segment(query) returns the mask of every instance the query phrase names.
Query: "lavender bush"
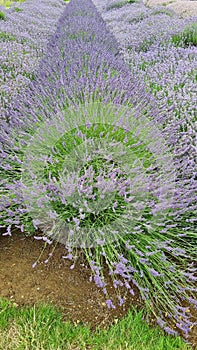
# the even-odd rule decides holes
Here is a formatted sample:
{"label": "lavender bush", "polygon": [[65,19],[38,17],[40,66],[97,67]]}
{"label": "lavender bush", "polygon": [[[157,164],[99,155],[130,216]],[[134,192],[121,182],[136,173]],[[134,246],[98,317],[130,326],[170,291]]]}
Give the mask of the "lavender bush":
{"label": "lavender bush", "polygon": [[[159,104],[156,108],[157,99],[147,89],[147,83],[139,82],[142,74],[138,75],[136,66],[128,67],[119,54],[119,48],[113,35],[108,31],[104,22],[90,0],[83,1],[73,0],[68,4],[48,45],[46,54],[41,62],[39,72],[23,96],[19,95],[12,108],[9,109],[9,123],[3,122],[0,143],[1,160],[0,169],[2,179],[0,192],[1,226],[7,227],[7,234],[11,234],[12,227],[17,225],[22,231],[42,229],[43,237],[35,236],[49,244],[55,239],[65,245],[68,254],[63,257],[71,260],[73,269],[80,249],[82,249],[92,270],[92,278],[106,296],[107,307],[115,308],[115,304],[108,296],[108,287],[104,275],[104,264],[108,266],[120,306],[125,302],[124,289],[133,295],[137,286],[145,303],[146,311],[152,311],[156,316],[159,324],[170,333],[175,334],[174,325],[184,331],[186,336],[193,325],[188,308],[189,301],[195,303],[193,297],[195,277],[194,261],[196,257],[194,241],[195,207],[194,195],[196,190],[192,119],[187,130],[180,131],[182,124],[182,118],[168,118],[173,106],[165,104],[166,110]],[[181,306],[180,300],[187,306]]]}

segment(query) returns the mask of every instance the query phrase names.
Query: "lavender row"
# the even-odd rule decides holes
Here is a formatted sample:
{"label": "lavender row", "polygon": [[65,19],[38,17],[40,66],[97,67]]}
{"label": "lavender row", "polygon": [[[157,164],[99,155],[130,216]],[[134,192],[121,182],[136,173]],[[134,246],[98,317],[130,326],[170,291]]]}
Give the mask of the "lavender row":
{"label": "lavender row", "polygon": [[[14,162],[11,166],[16,166],[16,161],[21,162],[15,154],[9,155],[11,151],[18,152],[18,145],[14,146],[17,139],[20,140],[21,144],[26,144],[24,136],[25,134],[28,142],[28,133],[33,134],[36,130],[40,123],[53,119],[54,115],[60,113],[69,105],[77,105],[89,100],[99,100],[105,102],[113,101],[113,103],[118,104],[132,103],[135,107],[132,112],[137,116],[147,111],[151,114],[153,111],[153,102],[149,95],[145,91],[145,85],[135,81],[129,72],[129,69],[119,55],[119,49],[116,41],[114,37],[106,28],[105,23],[99,15],[91,1],[87,0],[85,10],[78,0],[69,3],[58,23],[58,27],[56,32],[51,38],[47,48],[44,58],[41,60],[39,70],[36,77],[22,95],[18,94],[13,107],[8,109],[7,117],[8,123],[2,121],[1,140],[1,169],[7,171],[4,176],[7,180],[13,182],[10,186],[14,188],[14,178],[13,173],[10,167],[7,163],[7,157]],[[5,207],[9,207],[10,200],[7,196],[2,196],[1,211]],[[16,195],[22,205],[21,191],[16,190]],[[16,223],[19,218],[15,219],[15,214],[13,213],[13,223]],[[8,208],[9,216],[11,211]],[[8,219],[11,224],[12,219]]]}
{"label": "lavender row", "polygon": [[[39,101],[40,95],[43,100],[43,94],[47,95],[50,91],[50,104],[56,109],[62,106],[67,98],[71,101],[77,97],[81,101],[98,91],[101,96],[113,94],[116,102],[119,103],[130,100],[133,104],[149,105],[149,109],[154,109],[154,100],[151,95],[145,92],[145,85],[129,73],[129,69],[122,59],[118,56],[119,48],[115,38],[106,30],[104,21],[99,16],[91,2],[89,2],[87,9],[82,12],[72,14],[67,18],[64,14],[59,22],[58,28],[56,33],[51,39],[46,56],[41,62],[39,75],[34,83],[30,84],[30,88],[22,98],[18,97],[18,101],[13,109],[9,112],[9,116],[11,123],[21,120],[21,114],[17,120],[17,115],[14,111],[20,104],[20,99],[23,105],[19,108],[25,108],[25,103],[22,101],[27,101],[27,109],[31,104],[31,115],[36,118],[33,111],[43,107]],[[69,11],[75,11],[76,2],[67,5]],[[92,20],[88,20],[91,14]]]}
{"label": "lavender row", "polygon": [[164,128],[176,129],[179,124],[176,142],[171,138],[170,142],[174,144],[173,151],[176,162],[180,162],[180,154],[182,158],[177,177],[181,180],[185,189],[184,194],[181,190],[182,202],[192,203],[195,217],[196,213],[195,204],[195,191],[190,193],[189,189],[196,188],[196,114],[197,106],[196,81],[197,47],[193,44],[176,46],[173,41],[173,36],[179,33],[183,33],[184,29],[190,26],[191,30],[195,31],[196,17],[184,19],[180,18],[172,11],[164,7],[160,7],[152,9],[146,7],[142,1],[137,1],[131,4],[127,1],[119,1],[115,0],[109,1],[100,1],[94,0],[93,2],[98,8],[109,29],[113,32],[121,48],[122,54],[124,58],[129,65],[132,73],[137,78],[145,82],[148,90],[155,98],[155,103],[159,112],[164,117],[159,119]]}
{"label": "lavender row", "polygon": [[154,110],[154,101],[145,91],[145,85],[134,79],[126,65],[119,55],[119,48],[114,37],[106,28],[105,23],[99,15],[91,1],[87,0],[85,10],[79,0],[75,0],[69,3],[58,23],[57,31],[51,38],[44,57],[41,61],[39,70],[36,77],[22,95],[18,95],[13,107],[8,110],[7,116],[8,123],[2,121],[1,140],[1,174],[4,178],[1,199],[1,223],[8,227],[8,233],[12,225],[16,225],[23,230],[28,229],[31,225],[27,225],[26,218],[31,221],[23,196],[23,184],[18,170],[24,171],[22,157],[25,147],[40,125],[54,119],[54,115],[61,115],[68,106],[76,106],[93,100],[105,103],[112,102],[116,105],[125,104],[132,106],[132,113],[136,118],[144,113],[152,115]]}
{"label": "lavender row", "polygon": [[[148,86],[156,97],[160,109],[164,104],[166,109],[172,105],[172,110],[170,114],[168,112],[168,119],[186,118],[188,124],[193,119],[196,105],[196,77],[195,73],[196,69],[196,46],[192,45],[184,47],[178,47],[173,44],[173,36],[178,33],[182,33],[185,27],[194,25],[193,30],[195,32],[196,18],[190,18],[184,19],[180,18],[172,11],[164,7],[160,7],[153,9],[148,8],[141,1],[137,1],[131,4],[127,2],[114,1],[93,1],[98,6],[109,29],[112,30],[120,45],[125,58],[130,65],[133,72],[147,83]],[[120,4],[126,3],[120,7],[110,9],[111,5]]]}
{"label": "lavender row", "polygon": [[[183,301],[188,302],[188,290],[193,293],[194,272],[195,268],[190,262],[186,268],[183,259],[196,256],[193,245],[189,242],[192,219],[179,228],[179,216],[193,210],[190,198],[195,190],[195,181],[180,178],[182,157],[174,157],[174,150],[179,139],[180,121],[165,126],[166,118],[154,105],[155,101],[154,97],[146,91],[146,86],[136,74],[132,72],[119,55],[119,48],[114,37],[106,28],[105,23],[99,15],[91,1],[72,0],[68,5],[59,21],[56,33],[52,36],[37,76],[25,93],[9,111],[9,125],[5,123],[1,135],[1,173],[4,177],[1,187],[0,209],[1,208],[1,224],[8,227],[8,235],[14,225],[26,231],[31,224],[35,230],[39,228],[43,229],[43,240],[50,244],[51,231],[56,235],[67,224],[72,226],[71,239],[75,232],[78,239],[85,225],[88,233],[101,234],[97,236],[97,246],[84,249],[87,260],[92,270],[95,283],[101,288],[107,297],[107,284],[103,277],[103,258],[107,264],[113,280],[114,288],[123,287],[133,296],[137,287],[146,303],[147,308],[155,308],[159,322],[167,329],[169,320],[163,319],[167,309],[169,319],[173,320],[187,335],[193,324],[190,320],[190,315],[178,304],[180,293]],[[104,201],[106,190],[115,191],[113,205],[102,211],[102,220],[93,213],[89,213],[85,208],[94,201],[94,176],[92,154],[88,154],[88,147],[78,147],[87,141],[96,146],[95,152],[108,141],[109,150],[113,148],[116,161],[109,163],[111,154],[104,154],[107,166],[103,158],[96,184],[101,193],[101,206]],[[86,168],[78,172],[79,180],[74,184],[72,174],[65,178],[64,173],[68,166],[72,170],[80,164],[81,159],[85,159]],[[169,202],[165,196],[169,186],[166,178],[168,171],[175,175],[175,191],[172,187],[173,198]],[[124,152],[129,155],[131,163],[127,170],[133,169],[133,174],[129,179],[125,178],[125,171],[119,165],[118,161],[127,162]],[[101,169],[105,164],[110,173],[111,182],[107,186]],[[75,261],[75,249],[67,245],[68,255],[64,257],[73,260],[73,269]],[[75,194],[75,188],[78,195],[76,203],[68,199],[67,191]],[[185,145],[178,144],[177,151],[182,155]],[[107,299],[107,307],[116,307],[111,300]],[[124,303],[124,296],[119,294],[119,305]],[[137,143],[132,140],[131,133],[136,135]],[[193,163],[189,164],[185,160],[185,172],[188,164],[193,169]],[[163,221],[163,215],[166,211],[170,213]],[[156,155],[161,158],[157,168]],[[158,217],[154,213],[155,208],[159,210]],[[182,270],[178,267],[177,261],[182,265]],[[76,209],[78,199],[81,206]],[[95,222],[100,225],[97,230]],[[118,124],[114,120],[119,117]],[[111,241],[111,233],[115,240]],[[140,121],[146,121],[146,126]]]}
{"label": "lavender row", "polygon": [[[140,1],[130,4],[126,1],[101,1],[93,0],[106,22],[107,26],[113,33],[117,39],[125,59],[129,63],[132,74],[138,79],[145,81],[148,88],[155,97],[155,102],[159,111],[163,117],[158,119],[164,129],[167,127],[170,136],[172,147],[172,153],[177,166],[177,182],[179,182],[179,186],[177,186],[177,207],[181,208],[180,213],[180,223],[175,223],[179,215],[171,221],[172,232],[177,224],[178,229],[177,240],[178,246],[178,235],[187,237],[187,232],[190,232],[193,239],[193,247],[195,250],[196,234],[196,198],[195,194],[197,185],[196,172],[196,110],[197,104],[196,95],[196,65],[197,51],[196,46],[191,45],[179,47],[175,46],[172,39],[175,34],[182,33],[185,27],[191,26],[196,23],[196,18],[180,19],[171,11],[163,7],[157,8],[153,10],[149,9]],[[177,134],[176,142],[174,142],[172,135],[173,131]],[[170,224],[165,226],[163,232],[170,230]],[[158,321],[161,326],[165,328],[165,323]],[[185,215],[183,207],[187,208]],[[113,6],[122,4],[124,6]],[[171,332],[170,328],[165,330]],[[179,291],[181,296],[182,291],[178,289]]]}
{"label": "lavender row", "polygon": [[0,21],[0,43],[1,47],[0,54],[0,83],[1,105],[0,112],[1,118],[5,118],[6,112],[8,113],[13,104],[13,100],[19,96],[17,95],[22,95],[29,84],[34,77],[39,65],[39,62],[46,49],[47,43],[51,35],[55,30],[58,19],[63,11],[65,4],[64,0],[50,1],[43,0],[39,1],[32,1],[28,0],[23,3],[12,5],[8,10],[1,8],[5,16],[5,20]]}

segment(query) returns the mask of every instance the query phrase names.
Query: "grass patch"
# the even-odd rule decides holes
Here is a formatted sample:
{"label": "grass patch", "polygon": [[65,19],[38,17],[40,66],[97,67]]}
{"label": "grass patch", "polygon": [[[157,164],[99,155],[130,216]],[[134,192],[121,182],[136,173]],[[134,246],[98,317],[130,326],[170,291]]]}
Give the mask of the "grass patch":
{"label": "grass patch", "polygon": [[0,299],[0,336],[2,349],[11,350],[62,350],[68,349],[72,350],[77,349],[83,350],[87,349],[96,350],[106,349],[111,350],[125,349],[136,350],[140,349],[145,350],[190,350],[189,346],[183,342],[181,338],[177,337],[166,336],[158,327],[154,329],[150,328],[142,318],[142,312],[129,311],[126,317],[119,321],[115,320],[114,324],[106,329],[97,328],[93,333],[89,326],[81,324],[78,320],[75,325],[68,321],[64,322],[62,313],[50,305],[43,305],[30,307],[20,308],[15,304],[11,303],[4,299]]}

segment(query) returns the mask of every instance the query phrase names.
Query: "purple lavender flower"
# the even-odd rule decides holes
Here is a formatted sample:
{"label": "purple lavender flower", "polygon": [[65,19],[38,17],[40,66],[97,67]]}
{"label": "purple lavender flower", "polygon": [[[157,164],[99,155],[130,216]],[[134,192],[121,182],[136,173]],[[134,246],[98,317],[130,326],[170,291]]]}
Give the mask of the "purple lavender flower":
{"label": "purple lavender flower", "polygon": [[173,335],[178,335],[178,332],[175,330],[169,327],[164,327],[164,329],[168,334]]}
{"label": "purple lavender flower", "polygon": [[110,308],[115,309],[116,308],[111,299],[107,299],[106,302],[107,307]]}

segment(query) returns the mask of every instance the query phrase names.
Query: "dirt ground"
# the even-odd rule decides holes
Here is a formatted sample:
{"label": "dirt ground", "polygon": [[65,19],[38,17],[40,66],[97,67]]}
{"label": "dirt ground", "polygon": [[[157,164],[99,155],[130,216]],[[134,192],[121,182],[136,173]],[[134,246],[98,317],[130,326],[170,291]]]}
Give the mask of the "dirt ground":
{"label": "dirt ground", "polygon": [[[135,287],[135,296],[130,298],[124,307],[118,307],[114,310],[107,308],[104,295],[94,283],[89,281],[90,274],[90,270],[82,266],[82,262],[78,262],[73,270],[69,269],[72,264],[69,260],[61,258],[65,253],[64,246],[58,244],[51,259],[46,265],[44,261],[52,249],[49,245],[45,250],[37,266],[32,269],[32,264],[36,261],[40,254],[45,243],[17,233],[10,237],[4,237],[0,235],[0,255],[1,259],[0,270],[0,296],[14,300],[19,305],[32,305],[39,302],[47,302],[59,306],[64,310],[65,314],[71,321],[91,324],[93,328],[99,325],[105,326],[113,322],[114,319],[120,318],[125,315],[130,303],[140,304],[140,297],[138,292]],[[111,298],[115,301],[117,299],[111,284],[108,289]]]}
{"label": "dirt ground", "polygon": [[[89,278],[91,274],[90,269],[84,266],[83,260],[77,262],[73,270],[69,269],[72,263],[68,260],[61,257],[66,253],[63,245],[59,244],[55,247],[54,254],[47,264],[43,262],[48,256],[52,248],[50,245],[45,249],[40,261],[34,269],[31,265],[37,260],[44,246],[44,242],[36,240],[32,237],[27,237],[21,233],[17,232],[12,236],[2,236],[0,232],[0,256],[1,260],[0,269],[0,296],[13,300],[18,306],[27,305],[33,305],[42,302],[46,302],[60,307],[63,312],[65,319],[70,320],[74,323],[89,324],[93,330],[98,326],[105,327],[115,322],[126,314],[131,304],[139,309],[143,308],[143,304],[138,291],[134,285],[135,296],[126,295],[126,302],[123,307],[118,306],[115,291],[109,279],[108,292],[111,298],[117,306],[116,309],[108,309],[105,303],[105,299],[104,295]],[[192,328],[190,340],[193,344],[197,346],[197,332]]]}

